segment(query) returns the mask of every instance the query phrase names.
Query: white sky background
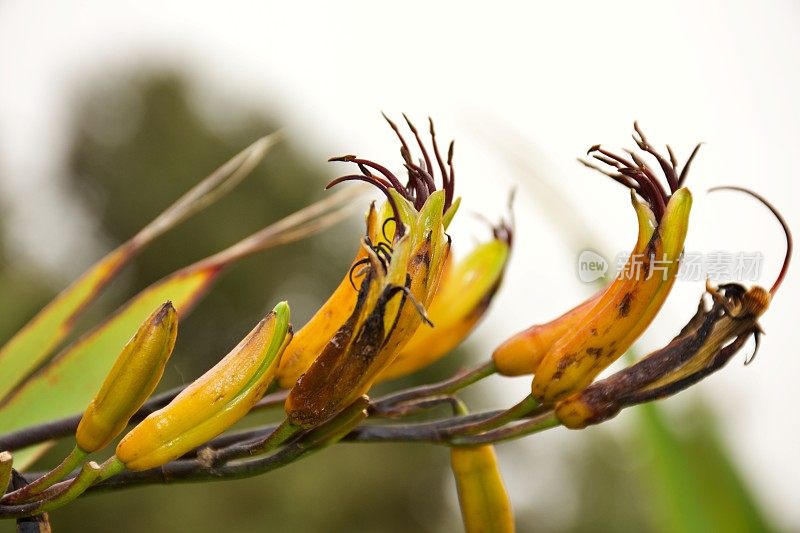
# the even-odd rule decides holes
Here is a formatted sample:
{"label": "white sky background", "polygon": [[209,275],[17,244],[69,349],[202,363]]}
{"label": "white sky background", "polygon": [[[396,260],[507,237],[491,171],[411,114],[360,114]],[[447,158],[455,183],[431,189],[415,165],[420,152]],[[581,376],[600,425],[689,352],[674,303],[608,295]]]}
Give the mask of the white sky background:
{"label": "white sky background", "polygon": [[[599,249],[610,257],[630,246],[635,231],[626,193],[575,164],[574,158],[599,141],[610,147],[630,146],[631,122],[637,118],[654,144],[670,143],[684,159],[696,141],[705,141],[689,181],[696,200],[687,250],[761,251],[765,256],[763,285],[771,283],[783,254],[782,234],[767,212],[743,196],[725,193],[705,197],[704,190],[719,183],[750,186],[776,202],[798,234],[800,124],[800,7],[794,2],[676,2],[661,8],[636,2],[617,4],[551,2],[524,6],[493,2],[474,8],[458,3],[356,3],[226,2],[224,10],[197,2],[3,1],[0,8],[0,185],[14,203],[8,207],[14,246],[61,271],[77,275],[100,251],[80,243],[80,232],[93,230],[78,206],[67,208],[55,177],[64,156],[71,94],[87,79],[141,60],[182,67],[218,92],[281,112],[288,134],[314,142],[319,159],[352,151],[379,161],[397,160],[396,143],[377,112],[406,112],[420,121],[432,113],[441,136],[457,138],[456,165],[466,209],[501,215],[509,188],[518,183],[518,236],[513,265],[495,310],[471,342],[488,351],[503,337],[534,322],[550,319],[590,291],[574,275],[577,245],[565,238],[552,217],[576,217],[569,209],[543,197],[537,179],[569,195],[579,212],[577,231],[592,231]],[[800,296],[795,267],[762,323],[767,332],[758,360],[744,370],[739,359],[697,388],[718,413],[733,454],[764,505],[788,528],[800,528],[800,431],[795,404],[800,364],[791,336],[797,331],[794,304]],[[691,312],[702,289],[701,283],[679,283],[656,327],[640,343],[646,349],[662,345]],[[537,465],[546,469],[547,448],[561,446],[581,436],[564,431],[548,436],[548,447],[528,441],[514,448],[535,450]],[[521,503],[540,491],[529,483],[535,470],[518,479],[506,459],[510,485],[532,491],[515,497]],[[513,165],[499,147],[509,146],[529,160],[529,171]],[[527,392],[527,379],[502,391],[507,404]],[[472,225],[460,237],[465,241],[479,226]],[[609,425],[626,423],[624,414]]]}

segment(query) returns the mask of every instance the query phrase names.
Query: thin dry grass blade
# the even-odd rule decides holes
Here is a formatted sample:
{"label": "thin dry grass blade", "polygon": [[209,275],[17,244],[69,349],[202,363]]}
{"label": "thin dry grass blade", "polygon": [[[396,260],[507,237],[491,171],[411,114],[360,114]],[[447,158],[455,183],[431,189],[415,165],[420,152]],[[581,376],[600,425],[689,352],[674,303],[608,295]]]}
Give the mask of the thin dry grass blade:
{"label": "thin dry grass blade", "polygon": [[0,349],[0,398],[4,398],[32,371],[44,361],[72,330],[75,320],[90,302],[94,300],[127,263],[131,261],[141,250],[159,236],[217,200],[242,181],[263,158],[278,139],[274,134],[260,139],[238,154],[193,188],[128,241],[107,255],[96,263],[40,311]]}

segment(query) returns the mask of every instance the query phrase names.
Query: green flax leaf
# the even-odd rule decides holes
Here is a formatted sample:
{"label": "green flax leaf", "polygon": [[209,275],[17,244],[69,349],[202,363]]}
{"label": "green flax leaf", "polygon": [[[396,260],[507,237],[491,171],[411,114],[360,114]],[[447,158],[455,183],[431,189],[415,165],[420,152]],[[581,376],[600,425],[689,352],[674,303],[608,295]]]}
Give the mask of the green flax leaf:
{"label": "green flax leaf", "polygon": [[0,399],[4,398],[32,371],[46,360],[72,330],[75,320],[82,312],[138,253],[159,236],[189,217],[214,202],[238,184],[261,161],[275,141],[275,135],[259,139],[198,184],[128,241],[101,259],[39,312],[0,349]]}

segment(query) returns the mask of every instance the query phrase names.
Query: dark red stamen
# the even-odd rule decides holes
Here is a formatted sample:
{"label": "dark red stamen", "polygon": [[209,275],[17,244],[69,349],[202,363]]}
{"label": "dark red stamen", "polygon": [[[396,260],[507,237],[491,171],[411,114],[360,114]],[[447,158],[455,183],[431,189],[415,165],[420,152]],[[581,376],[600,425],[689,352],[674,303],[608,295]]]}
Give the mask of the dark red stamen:
{"label": "dark red stamen", "polygon": [[[668,146],[673,163],[668,162],[661,154],[651,147],[639,126],[638,122],[634,122],[634,129],[636,133],[632,137],[640,149],[645,151],[653,156],[659,163],[670,187],[671,192],[675,192],[678,187],[678,178],[674,164],[674,154],[672,154]],[[638,139],[636,136],[638,133]]]}
{"label": "dark red stamen", "polygon": [[[362,175],[347,175],[332,181],[327,188],[345,181],[363,181],[376,186],[389,198],[396,219],[400,220],[399,213],[389,190],[394,189],[419,210],[431,194],[437,190],[433,164],[428,151],[425,147],[417,129],[404,113],[403,117],[416,140],[422,156],[418,163],[414,161],[409,146],[396,123],[383,114],[384,118],[394,132],[401,144],[400,152],[409,177],[405,185],[387,168],[370,160],[362,159],[354,155],[348,155],[332,158],[328,161],[347,162],[357,164]],[[453,142],[450,143],[446,166],[439,149],[433,125],[433,121],[429,119],[432,145],[442,178],[442,187],[445,192],[444,210],[449,209],[454,198]],[[395,236],[400,237],[403,232],[402,226]],[[380,176],[373,173],[370,169],[378,172]]]}
{"label": "dark red stamen", "polygon": [[410,150],[407,143],[404,138],[398,127],[385,113],[381,112],[382,115],[396,135],[401,143],[401,154],[403,149],[410,154]]}
{"label": "dark red stamen", "polygon": [[422,141],[416,128],[407,116],[403,113],[402,115],[406,122],[409,128],[412,132],[416,140],[424,159],[425,163],[425,169],[428,174],[432,176],[433,170],[431,160],[425,147]]}
{"label": "dark red stamen", "polygon": [[679,177],[678,182],[678,187],[682,187],[685,180],[688,174],[691,164],[698,152],[702,144],[703,143],[698,143],[692,152],[685,165]]}
{"label": "dark red stamen", "polygon": [[[398,208],[395,200],[389,192],[389,188],[375,176],[355,175],[348,175],[333,180],[326,185],[326,190],[340,183],[347,181],[363,181],[371,184],[377,187],[386,197],[388,202],[389,202],[396,220],[401,220]],[[401,237],[405,231],[405,226],[402,224],[396,224],[395,238]]]}
{"label": "dark red stamen", "polygon": [[605,174],[626,187],[634,189],[638,195],[648,203],[659,222],[663,215],[670,198],[683,184],[687,176],[691,164],[699,149],[699,143],[694,149],[679,175],[677,158],[671,147],[667,145],[668,159],[652,147],[638,124],[635,121],[633,139],[641,151],[650,155],[655,158],[665,178],[667,187],[661,181],[652,167],[634,151],[625,149],[631,160],[603,149],[600,145],[594,145],[587,152],[591,157],[615,170],[610,172],[583,159],[578,160],[587,167]]}
{"label": "dark red stamen", "polygon": [[436,132],[435,134],[434,124],[431,118],[429,116],[429,130],[432,141],[433,146],[435,155],[440,171],[442,175],[443,185],[443,189],[447,190],[448,182],[448,175],[444,161],[441,156],[436,138]]}
{"label": "dark red stamen", "polygon": [[372,168],[385,176],[391,183],[393,188],[399,190],[403,188],[403,186],[398,178],[390,171],[386,167],[368,160],[360,159],[352,155],[347,155],[343,156],[331,158],[330,157],[329,162],[349,162],[356,163],[359,167],[364,166]]}
{"label": "dark red stamen", "polygon": [[445,209],[449,208],[454,197],[454,191],[455,177],[453,164],[454,148],[454,141],[451,141],[449,145],[447,163],[449,169],[449,173],[447,183],[445,187]]}

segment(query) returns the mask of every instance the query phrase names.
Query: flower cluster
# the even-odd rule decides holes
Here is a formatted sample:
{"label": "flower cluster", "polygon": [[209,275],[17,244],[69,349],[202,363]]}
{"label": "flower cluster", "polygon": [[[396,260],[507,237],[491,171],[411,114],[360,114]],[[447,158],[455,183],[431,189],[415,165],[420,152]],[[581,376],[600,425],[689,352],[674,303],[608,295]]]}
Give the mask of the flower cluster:
{"label": "flower cluster", "polygon": [[[426,441],[448,446],[467,531],[513,530],[513,517],[491,444],[557,426],[578,429],[610,419],[626,407],[665,397],[691,386],[725,365],[751,337],[760,338],[759,322],[788,269],[792,243],[785,221],[763,197],[741,188],[771,209],[785,229],[788,246],[783,268],[771,290],[728,283],[708,287],[693,317],[669,344],[605,379],[596,379],[652,325],[680,273],[693,199],[684,182],[699,145],[681,167],[671,148],[664,157],[634,124],[637,149],[620,156],[597,145],[588,150],[596,162],[583,162],[610,177],[629,191],[637,228],[637,241],[613,280],[595,294],[550,322],[531,326],[500,343],[488,362],[441,382],[398,391],[376,399],[368,398],[376,383],[407,376],[446,356],[472,332],[499,291],[512,251],[514,224],[505,220],[492,227],[492,236],[456,260],[448,231],[458,212],[452,142],[446,152],[440,149],[431,120],[428,146],[417,128],[404,116],[415,146],[407,142],[397,124],[386,118],[399,141],[405,180],[383,165],[351,154],[330,160],[355,165],[359,172],[334,179],[328,187],[350,181],[364,181],[381,191],[384,200],[370,204],[352,263],[327,301],[304,326],[293,332],[288,303],[281,302],[220,362],[186,387],[151,398],[176,343],[178,320],[227,265],[253,251],[308,236],[342,218],[333,206],[351,201],[352,193],[315,204],[219,254],[166,278],[59,358],[68,361],[119,342],[118,358],[100,381],[86,380],[76,397],[95,393],[82,415],[21,429],[3,426],[3,409],[12,410],[36,376],[21,384],[0,412],[0,448],[0,467],[0,517],[35,516],[65,504],[96,485],[111,488],[167,480],[204,480],[254,475],[281,466],[343,439],[369,441]],[[0,363],[22,360],[24,352],[44,359],[88,302],[131,255],[157,235],[211,201],[213,187],[228,186],[267,152],[262,141],[257,150],[240,154],[121,249],[108,256],[42,312],[0,352]],[[530,395],[507,410],[470,414],[457,391],[494,373],[504,376],[532,375]],[[18,450],[75,432],[75,447],[58,467],[27,480],[12,469]],[[283,423],[239,432],[228,430],[251,411],[283,405]],[[414,424],[396,423],[398,419],[447,404],[453,416]],[[112,456],[101,465],[86,458],[106,448],[125,431]],[[115,335],[134,315],[139,326],[126,344]],[[31,332],[44,332],[44,323],[62,328],[37,345]],[[140,312],[163,294],[172,298],[145,317]],[[384,424],[361,424],[367,417],[385,420]],[[660,171],[644,161],[649,156]]]}

